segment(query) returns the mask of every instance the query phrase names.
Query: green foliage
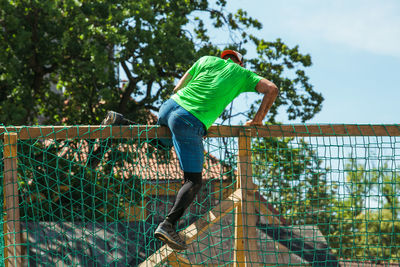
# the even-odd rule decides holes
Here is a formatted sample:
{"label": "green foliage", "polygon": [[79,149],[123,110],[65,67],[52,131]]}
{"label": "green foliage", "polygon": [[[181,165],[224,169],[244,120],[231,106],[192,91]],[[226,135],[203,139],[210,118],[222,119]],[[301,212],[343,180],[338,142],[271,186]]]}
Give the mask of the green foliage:
{"label": "green foliage", "polygon": [[[198,57],[205,55],[219,55],[222,48],[212,43],[209,33],[210,27],[226,29],[233,40],[230,48],[235,48],[246,54],[244,47],[256,47],[258,58],[247,59],[247,67],[270,79],[280,87],[281,93],[269,116],[269,121],[274,121],[279,106],[286,106],[289,119],[299,118],[303,121],[310,119],[321,109],[322,96],[314,91],[303,69],[311,65],[311,56],[300,54],[298,47],[289,48],[280,40],[269,42],[247,33],[250,29],[261,30],[262,26],[257,19],[251,18],[241,9],[233,13],[225,11],[226,1],[189,0],[91,1],[12,1],[0,0],[0,111],[0,121],[8,125],[34,124],[39,121],[48,124],[98,124],[107,110],[113,109],[140,123],[145,123],[148,118],[148,110],[157,111],[162,102],[171,95],[175,83]],[[121,87],[118,76],[127,77],[128,82]]]}
{"label": "green foliage", "polygon": [[395,172],[389,169],[387,164],[383,164],[378,168],[366,169],[364,165],[353,160],[346,165],[347,181],[348,185],[342,193],[337,196],[336,205],[332,218],[331,225],[331,234],[329,237],[330,243],[337,253],[341,255],[345,258],[354,258],[367,259],[375,261],[389,261],[393,259],[397,259],[400,252],[400,239],[397,237],[400,230],[400,201],[397,188],[400,184],[400,176]]}
{"label": "green foliage", "polygon": [[336,189],[329,184],[326,175],[328,171],[321,167],[321,161],[317,156],[315,152],[309,144],[302,139],[295,140],[292,138],[276,138],[263,138],[257,139],[253,144],[254,151],[253,158],[253,163],[254,174],[259,183],[263,193],[267,198],[291,224],[298,225],[316,223],[315,218],[318,217],[318,224],[323,232],[329,225],[329,220],[333,204],[331,196],[336,194]]}
{"label": "green foliage", "polygon": [[[115,85],[115,63],[112,62],[113,46],[107,39],[115,38],[114,29],[118,21],[108,21],[104,15],[109,12],[103,9],[108,8],[111,16],[114,11],[113,5],[105,6],[95,1],[88,1],[84,4],[77,1],[0,1],[0,26],[2,30],[0,34],[0,88],[1,94],[0,120],[6,124],[28,124],[37,122],[40,115],[44,116],[47,123],[61,123],[62,119],[68,117],[79,122],[95,120],[95,111],[104,89],[109,90]],[[63,102],[68,99],[69,103]]]}
{"label": "green foliage", "polygon": [[[290,48],[279,39],[274,42],[268,42],[251,35],[250,38],[256,46],[258,57],[250,60],[251,68],[264,77],[274,82],[280,88],[281,92],[270,111],[269,118],[269,122],[275,122],[274,119],[278,112],[280,106],[286,107],[286,111],[289,120],[293,120],[297,118],[304,122],[310,119],[321,110],[324,99],[321,94],[314,91],[305,72],[304,68],[312,65],[311,59],[310,55],[304,55],[299,52],[299,47]],[[261,100],[259,100],[256,104],[252,106],[252,111],[255,112],[257,107]]]}

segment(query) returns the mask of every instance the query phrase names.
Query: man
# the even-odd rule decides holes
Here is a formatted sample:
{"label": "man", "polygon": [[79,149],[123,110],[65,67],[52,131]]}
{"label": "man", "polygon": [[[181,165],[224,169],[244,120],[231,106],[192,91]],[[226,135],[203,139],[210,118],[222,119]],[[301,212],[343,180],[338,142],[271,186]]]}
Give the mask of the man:
{"label": "man", "polygon": [[[177,154],[181,168],[184,173],[184,183],[177,195],[173,206],[164,220],[155,231],[154,236],[163,241],[176,250],[184,250],[188,247],[175,230],[179,220],[190,205],[202,186],[202,173],[204,158],[203,138],[206,134],[208,129],[221,114],[229,103],[242,92],[258,92],[264,94],[260,107],[252,120],[246,122],[245,126],[256,125],[261,125],[264,118],[278,95],[278,89],[276,85],[243,67],[243,57],[239,52],[232,50],[226,50],[221,53],[221,58],[210,56],[205,56],[199,59],[185,74],[180,80],[174,89],[174,95],[160,107],[158,124],[166,126],[171,130],[172,139],[159,139],[160,146],[169,148],[173,145]],[[122,123],[124,119],[121,114],[109,113],[103,124],[113,124],[116,119]]]}

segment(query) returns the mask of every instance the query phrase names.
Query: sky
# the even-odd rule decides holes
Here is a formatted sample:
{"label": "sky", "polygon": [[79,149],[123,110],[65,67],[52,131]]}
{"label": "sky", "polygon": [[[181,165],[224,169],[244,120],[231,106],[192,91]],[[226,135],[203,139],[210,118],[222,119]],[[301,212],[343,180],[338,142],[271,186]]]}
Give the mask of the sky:
{"label": "sky", "polygon": [[[264,28],[257,32],[257,36],[266,40],[274,40],[280,37],[290,48],[298,44],[301,53],[311,55],[313,64],[306,72],[316,91],[321,93],[325,98],[322,111],[306,123],[391,124],[400,124],[400,0],[283,0],[279,1],[261,0],[228,0],[227,10],[231,12],[240,8],[248,12],[248,15],[259,20]],[[300,123],[300,121],[289,121],[286,116],[280,115],[277,120],[283,123]],[[248,98],[239,100],[241,104],[247,101],[253,101]],[[249,56],[255,55],[255,51],[248,51]]]}

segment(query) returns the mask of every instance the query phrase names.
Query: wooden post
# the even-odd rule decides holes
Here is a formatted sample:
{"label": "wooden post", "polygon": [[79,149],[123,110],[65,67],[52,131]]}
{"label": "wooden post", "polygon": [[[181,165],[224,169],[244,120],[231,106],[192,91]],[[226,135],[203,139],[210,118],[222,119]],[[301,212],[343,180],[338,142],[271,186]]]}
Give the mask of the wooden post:
{"label": "wooden post", "polygon": [[240,132],[239,137],[238,173],[237,189],[242,189],[241,202],[235,213],[235,248],[234,259],[236,263],[236,266],[251,266],[261,264],[258,252],[257,239],[258,239],[256,230],[257,216],[256,216],[254,203],[255,203],[254,191],[256,187],[252,180],[251,148],[251,129],[247,129]]}
{"label": "wooden post", "polygon": [[[223,200],[216,206],[210,211],[202,216],[202,218],[196,221],[184,230],[180,232],[184,237],[187,244],[190,244],[195,238],[203,233],[214,224],[220,221],[222,217],[229,213],[233,210],[239,205],[241,193],[241,190],[237,190],[227,198]],[[139,265],[139,267],[152,266],[156,266],[161,264],[164,262],[175,259],[173,254],[174,250],[170,249],[167,244],[161,247],[161,248]]]}
{"label": "wooden post", "polygon": [[[245,251],[243,233],[243,226],[242,213],[241,204],[240,204],[236,207],[234,215],[235,222],[234,227],[234,252],[233,259],[234,263],[233,266],[242,267],[240,266],[245,266]],[[242,199],[242,191],[241,194],[240,198]]]}
{"label": "wooden post", "polygon": [[5,245],[4,248],[5,266],[22,266],[21,235],[20,219],[19,206],[19,199],[17,177],[17,141],[18,137],[16,133],[8,133],[4,135],[4,171],[3,184],[4,206],[5,215],[4,222],[4,241]]}

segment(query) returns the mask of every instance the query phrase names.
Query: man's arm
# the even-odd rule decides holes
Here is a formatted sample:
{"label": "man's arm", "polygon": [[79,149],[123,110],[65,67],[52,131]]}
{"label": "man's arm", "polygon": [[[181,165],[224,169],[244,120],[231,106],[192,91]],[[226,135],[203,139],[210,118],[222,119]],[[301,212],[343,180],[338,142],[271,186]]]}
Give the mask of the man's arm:
{"label": "man's arm", "polygon": [[260,92],[258,93],[263,93],[264,95],[263,99],[259,108],[253,119],[245,123],[245,126],[251,126],[249,125],[257,126],[261,126],[263,120],[270,109],[275,100],[279,93],[279,89],[278,88],[275,84],[270,81],[266,79],[262,79],[257,83],[256,87],[256,91]]}
{"label": "man's arm", "polygon": [[188,73],[190,72],[188,70],[184,75],[179,81],[175,87],[173,91],[173,93],[176,93],[181,89],[187,85],[192,78],[192,75]]}

